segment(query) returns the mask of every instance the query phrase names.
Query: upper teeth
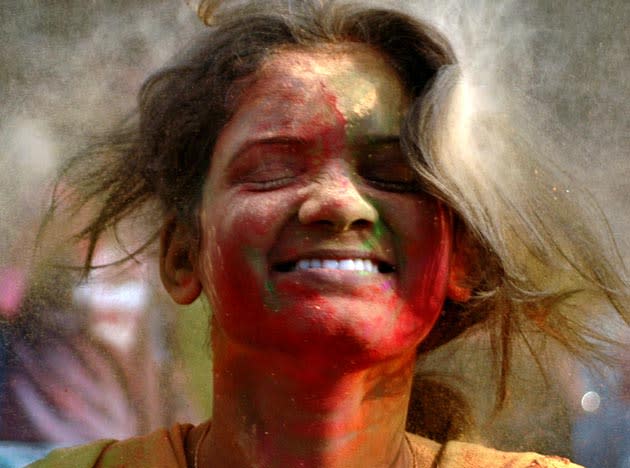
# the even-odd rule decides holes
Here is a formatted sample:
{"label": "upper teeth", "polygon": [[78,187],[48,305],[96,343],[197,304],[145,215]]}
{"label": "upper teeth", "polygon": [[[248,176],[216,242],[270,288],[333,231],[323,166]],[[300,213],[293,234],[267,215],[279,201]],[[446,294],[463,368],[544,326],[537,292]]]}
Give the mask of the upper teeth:
{"label": "upper teeth", "polygon": [[303,270],[320,268],[327,269],[332,269],[350,271],[355,271],[378,272],[378,267],[376,263],[368,259],[303,259],[297,262],[296,266],[296,270]]}

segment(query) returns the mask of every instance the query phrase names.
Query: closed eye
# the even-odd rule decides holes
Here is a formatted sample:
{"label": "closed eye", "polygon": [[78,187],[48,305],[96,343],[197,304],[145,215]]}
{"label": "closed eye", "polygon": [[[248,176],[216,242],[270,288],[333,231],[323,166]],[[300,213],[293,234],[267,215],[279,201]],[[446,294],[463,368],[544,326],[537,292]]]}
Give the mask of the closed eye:
{"label": "closed eye", "polygon": [[407,182],[400,181],[384,180],[372,177],[373,178],[364,178],[368,184],[378,189],[385,191],[405,193],[409,192],[414,193],[422,191],[421,184],[415,180]]}
{"label": "closed eye", "polygon": [[287,185],[305,171],[303,161],[296,152],[295,146],[279,143],[272,143],[253,146],[239,156],[230,169],[230,179],[234,184],[245,185],[247,189],[258,190],[273,190]]}
{"label": "closed eye", "polygon": [[248,172],[237,179],[237,182],[243,184],[251,184],[253,188],[268,189],[280,187],[288,183],[300,173],[295,168],[282,164],[270,163],[263,163],[254,170]]}
{"label": "closed eye", "polygon": [[403,157],[397,146],[395,147],[389,147],[377,152],[367,152],[360,157],[356,169],[359,176],[368,184],[380,190],[396,192],[417,192],[423,190],[416,173]]}

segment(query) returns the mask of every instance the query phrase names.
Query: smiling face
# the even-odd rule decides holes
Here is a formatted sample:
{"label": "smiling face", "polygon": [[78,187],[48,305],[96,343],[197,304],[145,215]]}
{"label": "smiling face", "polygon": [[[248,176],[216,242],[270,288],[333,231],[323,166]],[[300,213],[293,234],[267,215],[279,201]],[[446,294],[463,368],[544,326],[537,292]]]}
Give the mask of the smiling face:
{"label": "smiling face", "polygon": [[400,126],[410,100],[397,75],[381,54],[365,46],[344,44],[311,50],[289,49],[276,52],[264,64],[242,94],[236,112],[217,140],[200,207],[201,244],[193,268],[208,296],[219,332],[241,344],[326,360],[343,365],[359,365],[391,357],[414,348],[431,329],[440,312],[445,295],[451,246],[450,220],[445,208],[421,191],[399,148]]}

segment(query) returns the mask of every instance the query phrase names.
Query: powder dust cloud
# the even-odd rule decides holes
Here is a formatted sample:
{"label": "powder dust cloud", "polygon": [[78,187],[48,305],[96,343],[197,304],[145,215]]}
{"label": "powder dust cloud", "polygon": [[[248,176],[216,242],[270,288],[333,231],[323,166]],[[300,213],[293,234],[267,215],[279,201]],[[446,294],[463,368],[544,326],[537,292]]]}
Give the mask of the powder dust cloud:
{"label": "powder dust cloud", "polygon": [[[29,269],[35,233],[48,199],[52,175],[63,161],[131,111],[137,90],[148,74],[169,60],[204,27],[193,11],[195,1],[153,0],[149,9],[143,0],[37,2],[10,0],[0,3],[0,230],[0,273],[15,268]],[[462,65],[464,79],[474,91],[469,107],[484,106],[519,114],[519,119],[533,121],[533,128],[543,127],[546,139],[561,141],[562,152],[553,163],[575,176],[576,184],[590,191],[602,207],[627,265],[630,258],[630,162],[630,29],[630,2],[623,0],[560,0],[506,1],[487,0],[413,0],[388,3],[433,22],[450,40]],[[532,437],[540,450],[568,453],[569,428],[562,426],[556,439],[549,431],[532,431]],[[566,421],[565,407],[553,401],[551,415]],[[500,421],[491,437],[500,438]],[[1,287],[18,287],[8,279]],[[516,441],[504,440],[506,447],[516,446]],[[588,390],[573,398],[579,403]],[[549,408],[536,407],[539,414]]]}
{"label": "powder dust cloud", "polygon": [[554,163],[578,178],[578,182],[592,193],[604,208],[626,259],[630,251],[630,244],[626,233],[630,227],[626,206],[630,199],[630,165],[628,158],[630,147],[630,79],[630,55],[627,50],[630,33],[626,27],[630,14],[630,4],[622,0],[592,2],[584,0],[555,2],[539,0],[529,2],[480,0],[469,2],[448,0],[441,2],[414,0],[407,5],[408,10],[428,18],[444,32],[453,45],[464,70],[464,78],[485,90],[484,101],[473,102],[471,106],[493,106],[500,111],[510,110],[510,96],[518,93],[523,100],[517,103],[532,107],[520,110],[529,118],[552,124],[543,127],[547,138],[561,140],[566,146]]}

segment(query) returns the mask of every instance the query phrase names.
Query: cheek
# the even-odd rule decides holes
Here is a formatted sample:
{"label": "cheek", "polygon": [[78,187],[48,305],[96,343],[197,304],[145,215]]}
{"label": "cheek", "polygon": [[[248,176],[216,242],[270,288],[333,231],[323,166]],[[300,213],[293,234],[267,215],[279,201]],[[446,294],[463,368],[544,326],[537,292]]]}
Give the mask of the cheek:
{"label": "cheek", "polygon": [[[229,266],[231,262],[238,262],[244,257],[259,257],[265,255],[277,232],[286,217],[288,200],[278,196],[272,197],[264,197],[255,195],[245,196],[237,193],[221,197],[214,198],[212,202],[206,203],[200,215],[203,240],[203,250],[210,253],[224,266]],[[217,269],[210,264],[206,266]]]}
{"label": "cheek", "polygon": [[280,228],[284,224],[290,202],[286,197],[259,197],[255,195],[241,196],[237,193],[229,196],[213,198],[212,202],[205,202],[200,217],[202,236],[201,252],[198,263],[199,274],[206,294],[219,321],[236,311],[245,319],[243,315],[259,309],[262,301],[262,294],[268,273],[268,253]]}
{"label": "cheek", "polygon": [[399,227],[401,238],[397,247],[400,252],[399,258],[403,259],[400,278],[405,301],[412,310],[411,319],[418,322],[426,329],[425,334],[430,330],[440,314],[446,295],[452,244],[451,224],[448,210],[435,200],[422,200],[418,204],[409,206],[400,210],[401,216],[397,217],[405,224]]}

